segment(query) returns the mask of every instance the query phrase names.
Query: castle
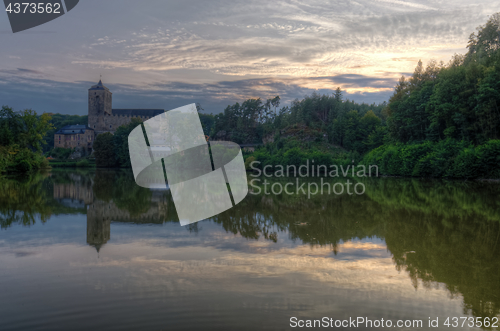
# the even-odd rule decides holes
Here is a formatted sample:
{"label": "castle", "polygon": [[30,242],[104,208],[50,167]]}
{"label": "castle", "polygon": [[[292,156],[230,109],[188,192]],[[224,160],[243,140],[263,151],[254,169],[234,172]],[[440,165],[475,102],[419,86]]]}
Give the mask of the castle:
{"label": "castle", "polygon": [[91,87],[88,91],[88,126],[84,125],[72,125],[66,126],[56,132],[54,136],[54,147],[69,148],[74,148],[79,150],[83,155],[92,153],[93,143],[97,134],[108,132],[114,133],[118,127],[125,125],[131,122],[132,118],[138,118],[145,121],[164,112],[164,109],[112,109],[112,94],[107,87],[103,86],[101,79],[97,84]]}
{"label": "castle", "polygon": [[132,118],[140,118],[143,122],[164,112],[164,109],[112,109],[112,94],[107,87],[103,86],[101,79],[99,83],[91,87],[88,91],[88,127],[94,130],[96,136],[101,133],[109,132],[113,133],[120,126],[130,123]]}

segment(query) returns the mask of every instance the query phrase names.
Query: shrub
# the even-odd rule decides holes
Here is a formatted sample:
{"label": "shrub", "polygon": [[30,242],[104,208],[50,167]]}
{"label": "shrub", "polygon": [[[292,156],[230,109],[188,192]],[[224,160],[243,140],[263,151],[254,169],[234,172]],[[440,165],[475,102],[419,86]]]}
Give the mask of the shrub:
{"label": "shrub", "polygon": [[283,158],[282,160],[284,165],[294,165],[298,167],[299,166],[303,164],[305,164],[306,160],[305,159],[307,158],[305,154],[298,148],[294,148],[284,153]]}
{"label": "shrub", "polygon": [[427,141],[427,142],[421,144],[407,145],[401,147],[400,152],[401,168],[398,175],[407,176],[412,176],[415,168],[419,160],[427,155],[431,151],[433,146],[431,142]]}
{"label": "shrub", "polygon": [[366,165],[373,164],[379,165],[380,173],[384,175],[416,176],[423,177],[479,178],[500,178],[500,140],[491,140],[483,145],[476,147],[467,142],[454,140],[450,138],[436,143],[428,142],[419,144],[403,145],[392,145],[382,146],[369,152],[364,158],[362,163]]}
{"label": "shrub", "polygon": [[252,162],[254,162],[256,160],[254,156],[252,156],[248,157],[245,161],[245,169],[248,170],[246,171],[251,170],[250,166]]}
{"label": "shrub", "polygon": [[467,148],[462,150],[455,159],[453,164],[449,170],[447,171],[446,176],[457,178],[478,178],[478,173],[477,168],[478,162],[477,151],[473,148]]}
{"label": "shrub", "polygon": [[500,140],[491,140],[483,145],[478,147],[477,150],[478,163],[476,167],[478,172],[478,176],[484,178],[494,178],[500,175],[499,169],[500,161]]}
{"label": "shrub", "polygon": [[54,158],[59,159],[68,159],[71,154],[72,154],[73,150],[74,149],[68,148],[63,148],[57,147],[50,151],[49,155]]}
{"label": "shrub", "polygon": [[82,167],[82,168],[86,167],[90,167],[90,164],[88,160],[86,159],[84,159],[76,163],[76,167]]}
{"label": "shrub", "polygon": [[15,169],[20,172],[28,172],[32,170],[32,166],[28,160],[21,160],[16,164]]}

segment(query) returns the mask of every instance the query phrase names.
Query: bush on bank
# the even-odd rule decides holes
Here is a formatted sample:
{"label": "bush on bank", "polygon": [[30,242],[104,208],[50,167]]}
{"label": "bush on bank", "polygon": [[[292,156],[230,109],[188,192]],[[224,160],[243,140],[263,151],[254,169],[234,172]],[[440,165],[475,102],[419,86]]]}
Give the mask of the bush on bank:
{"label": "bush on bank", "polygon": [[[272,155],[266,148],[261,148],[254,152],[250,157],[246,159],[245,164],[247,170],[253,170],[252,167],[260,170],[269,165],[274,167],[279,165],[286,166],[291,166],[293,165],[297,167],[308,164],[310,168],[314,166],[316,170],[318,166],[324,165],[328,168],[332,165],[342,166],[346,168],[354,163],[359,160],[359,154],[355,152],[351,153],[346,153],[335,155],[316,150],[304,150],[298,147],[296,147],[286,150],[280,150]],[[256,163],[250,164],[255,161],[258,161]]]}
{"label": "bush on bank", "polygon": [[17,145],[11,145],[9,146],[0,146],[0,173],[5,172],[28,172],[32,170],[37,169],[49,168],[49,163],[47,159],[40,153],[34,152],[27,148],[21,148]]}
{"label": "bush on bank", "polygon": [[378,165],[380,174],[391,176],[424,177],[475,178],[500,178],[500,140],[491,140],[482,145],[474,146],[468,142],[448,139],[437,142],[428,141],[418,144],[383,145],[367,153],[361,162],[365,165]]}

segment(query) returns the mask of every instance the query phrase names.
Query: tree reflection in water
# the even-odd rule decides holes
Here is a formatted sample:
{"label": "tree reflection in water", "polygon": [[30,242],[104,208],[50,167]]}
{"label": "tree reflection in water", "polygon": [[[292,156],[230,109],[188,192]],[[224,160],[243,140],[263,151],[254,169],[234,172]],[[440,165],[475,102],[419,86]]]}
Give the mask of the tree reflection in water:
{"label": "tree reflection in water", "polygon": [[[350,240],[376,237],[384,240],[393,257],[396,269],[407,273],[416,289],[420,284],[429,289],[444,283],[451,296],[463,296],[464,309],[479,317],[491,317],[500,314],[500,183],[452,182],[385,178],[365,180],[366,195],[317,195],[309,199],[304,195],[250,195],[236,207],[208,220],[221,226],[226,232],[252,239],[264,238],[276,242],[280,236],[287,236],[295,241],[314,246],[329,246],[336,254],[340,244]],[[168,191],[153,191],[136,186],[130,171],[99,170],[95,171],[54,171],[49,174],[36,174],[23,179],[7,178],[0,179],[0,224],[3,230],[15,224],[29,226],[38,221],[45,222],[53,215],[75,213],[87,215],[87,243],[98,250],[112,237],[110,224],[114,222],[131,222],[139,224],[178,222],[174,204]],[[192,234],[203,230],[196,223],[185,227]]]}

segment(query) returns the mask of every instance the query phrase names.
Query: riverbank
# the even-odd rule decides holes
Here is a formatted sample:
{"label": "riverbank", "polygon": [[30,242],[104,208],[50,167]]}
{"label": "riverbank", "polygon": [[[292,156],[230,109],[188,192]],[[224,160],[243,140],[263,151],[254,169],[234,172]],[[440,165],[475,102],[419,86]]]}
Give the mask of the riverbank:
{"label": "riverbank", "polygon": [[468,142],[447,139],[437,142],[427,141],[423,143],[411,144],[383,145],[371,151],[364,156],[362,163],[366,165],[371,164],[378,164],[381,175],[412,177],[437,178],[478,179],[500,179],[500,140],[490,140],[480,146],[474,146]]}

